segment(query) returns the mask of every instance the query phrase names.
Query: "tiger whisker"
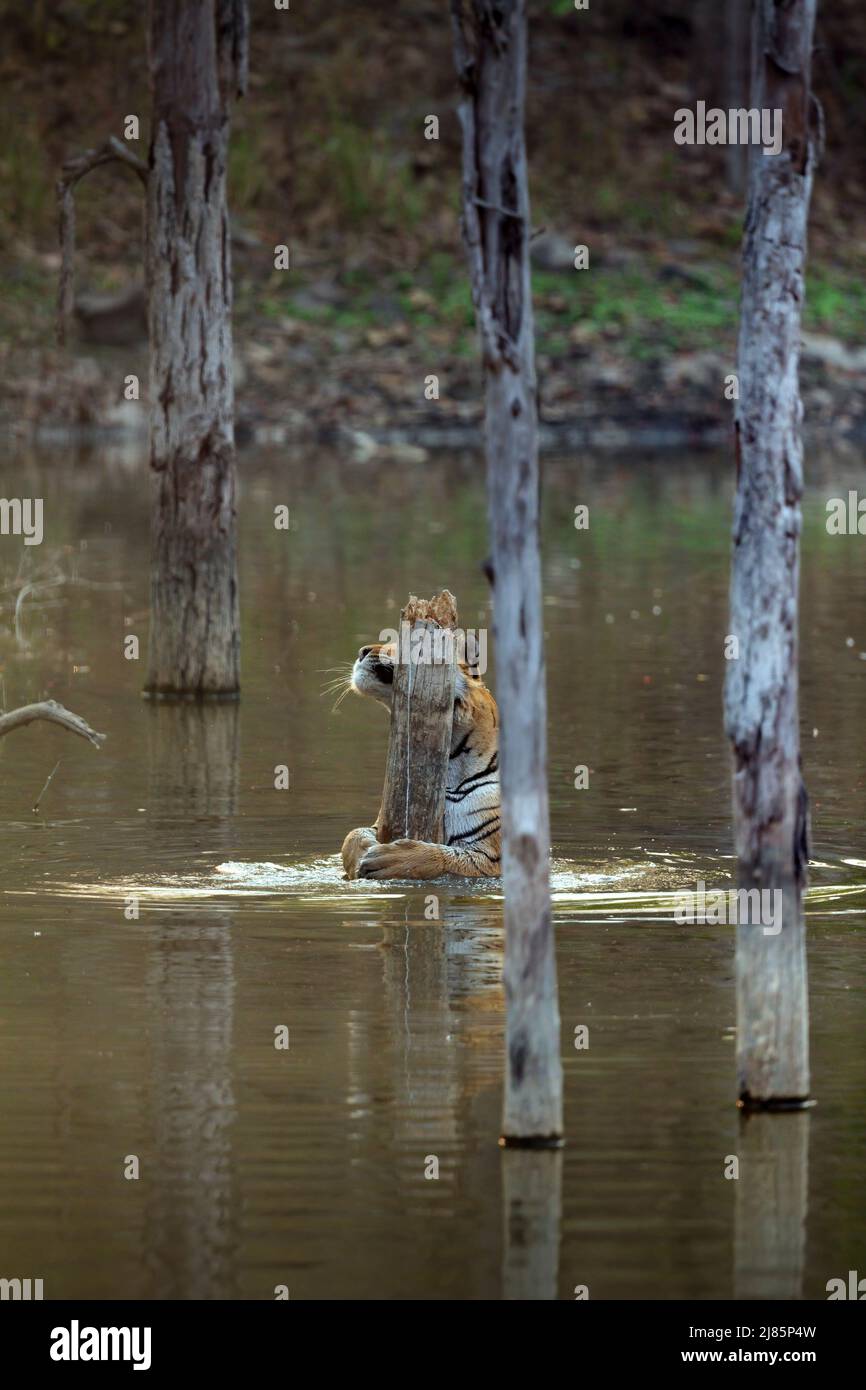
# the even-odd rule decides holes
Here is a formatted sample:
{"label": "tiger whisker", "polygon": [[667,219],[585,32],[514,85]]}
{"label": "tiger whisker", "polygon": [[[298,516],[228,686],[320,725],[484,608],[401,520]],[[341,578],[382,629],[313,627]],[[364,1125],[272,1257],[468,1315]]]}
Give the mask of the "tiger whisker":
{"label": "tiger whisker", "polygon": [[335,713],[349,693],[352,693],[353,689],[352,684],[348,684],[336,701],[330,713]]}
{"label": "tiger whisker", "polygon": [[349,678],[344,676],[325,683],[322,688],[321,692],[323,695],[342,688],[350,683]]}

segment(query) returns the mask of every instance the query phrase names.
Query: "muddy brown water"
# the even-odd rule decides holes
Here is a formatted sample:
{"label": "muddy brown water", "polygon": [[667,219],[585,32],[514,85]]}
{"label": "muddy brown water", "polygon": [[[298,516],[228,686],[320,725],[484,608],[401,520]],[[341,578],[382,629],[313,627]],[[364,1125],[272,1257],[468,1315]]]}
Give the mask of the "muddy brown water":
{"label": "muddy brown water", "polygon": [[[7,709],[49,693],[110,735],[101,753],[44,725],[17,732],[0,743],[0,1276],[43,1278],[46,1298],[269,1298],[284,1284],[293,1298],[571,1296],[580,1285],[594,1298],[825,1297],[826,1280],[866,1268],[866,1032],[864,1028],[866,539],[826,536],[824,502],[862,481],[858,459],[810,457],[804,533],[802,673],[803,754],[814,814],[812,889],[808,903],[815,1110],[742,1122],[733,1105],[733,928],[676,925],[672,891],[730,882],[728,764],[720,717],[730,504],[730,466],[718,457],[601,456],[546,461],[544,535],[555,907],[566,1088],[567,1146],[560,1155],[502,1154],[497,1147],[503,1026],[499,885],[345,884],[336,855],[345,832],[375,814],[384,768],[387,716],[370,702],[320,693],[333,669],[393,621],[407,592],[454,589],[467,627],[488,623],[481,462],[468,454],[408,468],[252,451],[241,455],[244,693],[239,707],[154,709],[140,699],[144,662],[124,658],[124,638],[147,639],[148,479],[141,449],[106,446],[8,451],[0,465],[0,494],[44,498],[44,544],[0,536],[0,662]],[[590,505],[590,530],[573,528],[575,505]],[[291,507],[292,530],[273,528],[278,504]],[[289,768],[290,790],[274,790],[274,767]],[[574,790],[576,766],[590,768],[589,790]],[[439,921],[424,917],[429,892],[438,895]],[[572,1046],[578,1026],[589,1027],[589,1049]],[[730,1155],[739,1158],[740,1179],[725,1180]],[[274,1048],[277,1028],[289,1029],[289,1049]],[[60,758],[36,815],[31,806]]]}

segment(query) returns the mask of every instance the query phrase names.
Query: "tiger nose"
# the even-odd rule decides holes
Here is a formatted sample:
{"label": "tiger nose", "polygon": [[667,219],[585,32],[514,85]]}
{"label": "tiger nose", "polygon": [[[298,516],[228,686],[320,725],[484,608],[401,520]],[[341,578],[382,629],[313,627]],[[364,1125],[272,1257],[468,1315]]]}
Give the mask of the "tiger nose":
{"label": "tiger nose", "polygon": [[372,650],[372,646],[363,646],[359,651],[358,656],[358,660],[364,660],[366,657]]}

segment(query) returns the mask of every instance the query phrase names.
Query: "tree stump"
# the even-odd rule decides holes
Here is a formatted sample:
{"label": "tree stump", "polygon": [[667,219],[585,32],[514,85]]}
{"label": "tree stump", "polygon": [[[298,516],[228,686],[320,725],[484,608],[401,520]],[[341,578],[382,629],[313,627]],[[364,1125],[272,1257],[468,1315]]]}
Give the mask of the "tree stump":
{"label": "tree stump", "polygon": [[433,843],[442,843],[456,676],[456,655],[454,635],[458,619],[455,597],[445,589],[427,601],[411,595],[402,612],[395,658],[389,744],[378,835],[381,844],[403,837]]}

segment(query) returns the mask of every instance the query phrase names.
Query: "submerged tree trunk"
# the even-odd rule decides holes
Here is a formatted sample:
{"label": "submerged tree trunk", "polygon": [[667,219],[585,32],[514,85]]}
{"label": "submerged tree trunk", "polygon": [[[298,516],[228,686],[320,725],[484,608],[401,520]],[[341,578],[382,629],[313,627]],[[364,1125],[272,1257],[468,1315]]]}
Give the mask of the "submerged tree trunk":
{"label": "submerged tree trunk", "polygon": [[739,653],[728,664],[725,697],[726,726],[734,754],[733,798],[739,886],[781,894],[781,931],[764,921],[740,923],[737,933],[738,1093],[745,1106],[782,1105],[803,1101],[809,1093],[807,974],[802,903],[808,860],[808,801],[801,775],[798,704],[798,600],[802,475],[798,370],[807,222],[815,153],[810,67],[816,0],[794,0],[784,7],[771,0],[758,0],[754,12],[751,106],[783,111],[783,150],[770,158],[753,146],[744,247],[742,303],[738,358],[737,473],[731,588],[731,635],[738,639]]}
{"label": "submerged tree trunk", "polygon": [[562,1134],[562,1079],[559,1013],[549,887],[549,821],[546,776],[546,693],[542,619],[534,337],[529,260],[530,219],[524,135],[524,106],[527,30],[525,0],[451,0],[457,68],[463,94],[459,113],[463,130],[463,227],[485,370],[488,501],[494,590],[497,690],[501,719],[502,850],[505,909],[506,1066],[503,1143],[555,1143]]}
{"label": "submerged tree trunk", "polygon": [[231,310],[232,293],[226,183],[230,99],[244,87],[246,62],[246,0],[150,0],[148,14],[150,67],[153,107],[147,206],[149,321],[151,360],[151,466],[155,476],[149,666],[145,690],[153,696],[234,696],[239,690],[239,615],[237,566]]}

